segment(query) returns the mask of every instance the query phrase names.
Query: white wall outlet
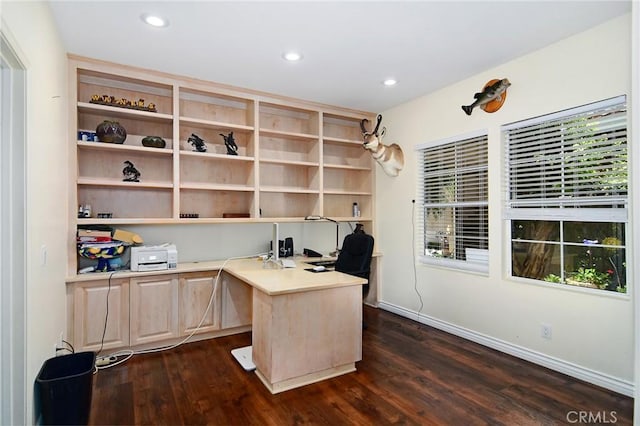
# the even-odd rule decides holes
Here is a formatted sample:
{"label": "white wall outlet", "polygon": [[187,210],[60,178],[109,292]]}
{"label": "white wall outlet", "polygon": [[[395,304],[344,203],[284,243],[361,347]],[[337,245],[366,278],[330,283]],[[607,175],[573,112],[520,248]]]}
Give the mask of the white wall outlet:
{"label": "white wall outlet", "polygon": [[54,343],[53,348],[54,352],[54,356],[57,356],[62,353],[60,349],[65,347],[63,342],[64,338],[64,332],[60,332],[56,342]]}
{"label": "white wall outlet", "polygon": [[552,326],[548,324],[541,324],[541,337],[545,339],[551,340],[552,338]]}

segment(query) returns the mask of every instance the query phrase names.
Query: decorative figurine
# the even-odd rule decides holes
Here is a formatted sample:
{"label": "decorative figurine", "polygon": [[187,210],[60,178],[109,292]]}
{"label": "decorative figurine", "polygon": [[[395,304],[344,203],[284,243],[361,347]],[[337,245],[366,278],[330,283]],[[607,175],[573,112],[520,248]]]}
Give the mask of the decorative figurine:
{"label": "decorative figurine", "polygon": [[500,80],[496,79],[490,81],[484,86],[483,91],[474,94],[475,101],[471,104],[467,106],[462,106],[463,111],[468,115],[471,115],[474,108],[478,106],[486,112],[494,112],[500,109],[506,98],[506,90],[511,84],[507,78],[505,78]]}
{"label": "decorative figurine", "polygon": [[207,148],[205,143],[204,140],[195,134],[192,133],[190,137],[188,138],[188,142],[194,146],[195,150],[195,151],[202,152],[206,152]]}
{"label": "decorative figurine", "polygon": [[114,96],[108,95],[101,95],[93,94],[90,99],[90,103],[95,103],[104,105],[115,106],[125,108],[141,110],[153,112],[158,112],[154,103],[149,103],[146,107],[144,99],[134,100],[129,100],[125,98],[116,99]]}
{"label": "decorative figurine", "polygon": [[222,136],[224,140],[225,145],[227,149],[227,155],[238,155],[237,152],[238,148],[237,144],[236,144],[233,136],[233,132],[230,132],[228,136],[223,135],[221,132],[220,136]]}
{"label": "decorative figurine", "polygon": [[132,182],[139,182],[139,177],[141,176],[140,172],[136,169],[132,162],[128,161],[125,161],[126,167],[124,168],[122,172],[124,176],[124,177],[123,181]]}

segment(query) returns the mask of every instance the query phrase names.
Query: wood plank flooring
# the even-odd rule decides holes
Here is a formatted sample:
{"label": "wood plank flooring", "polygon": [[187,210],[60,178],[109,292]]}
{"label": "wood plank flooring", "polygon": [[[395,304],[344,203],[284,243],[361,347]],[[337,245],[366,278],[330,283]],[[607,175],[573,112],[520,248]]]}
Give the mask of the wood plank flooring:
{"label": "wood plank flooring", "polygon": [[251,337],[249,333],[189,344],[158,354],[135,356],[125,364],[99,372],[94,378],[92,407],[90,424],[126,425],[131,424],[175,425],[377,425],[397,424],[418,425],[538,425],[579,424],[580,417],[593,423],[632,424],[633,399],[583,382],[384,311],[364,306],[364,316],[367,328],[363,330],[363,360],[357,363],[357,372],[276,395],[271,395],[254,373],[245,372],[230,355],[230,349],[250,345]]}

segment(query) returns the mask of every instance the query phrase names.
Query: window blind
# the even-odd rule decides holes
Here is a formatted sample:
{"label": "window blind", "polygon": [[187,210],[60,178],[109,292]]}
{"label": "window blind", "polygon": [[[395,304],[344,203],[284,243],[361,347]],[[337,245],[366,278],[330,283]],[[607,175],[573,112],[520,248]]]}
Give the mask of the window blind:
{"label": "window blind", "polygon": [[487,135],[485,131],[418,146],[418,183],[416,229],[416,245],[422,259],[465,269],[460,263],[471,263],[479,266],[475,269],[485,270],[488,263],[488,156]]}
{"label": "window blind", "polygon": [[586,214],[593,220],[626,218],[628,168],[627,163],[627,118],[626,97],[622,96],[603,101],[508,125],[502,127],[505,143],[505,175],[507,219],[535,215],[535,209],[575,209],[571,211],[544,212],[554,217],[569,218],[579,213],[574,210],[580,208],[580,215]]}

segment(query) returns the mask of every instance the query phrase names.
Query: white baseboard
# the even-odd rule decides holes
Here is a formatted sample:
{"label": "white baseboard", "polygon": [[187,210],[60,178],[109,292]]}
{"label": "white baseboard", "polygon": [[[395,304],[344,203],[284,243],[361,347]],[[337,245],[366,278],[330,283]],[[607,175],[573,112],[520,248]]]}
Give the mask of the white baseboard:
{"label": "white baseboard", "polygon": [[387,302],[379,301],[378,308],[385,310],[460,337],[516,357],[604,388],[634,398],[634,384],[630,382],[560,359],[520,346],[449,323]]}

